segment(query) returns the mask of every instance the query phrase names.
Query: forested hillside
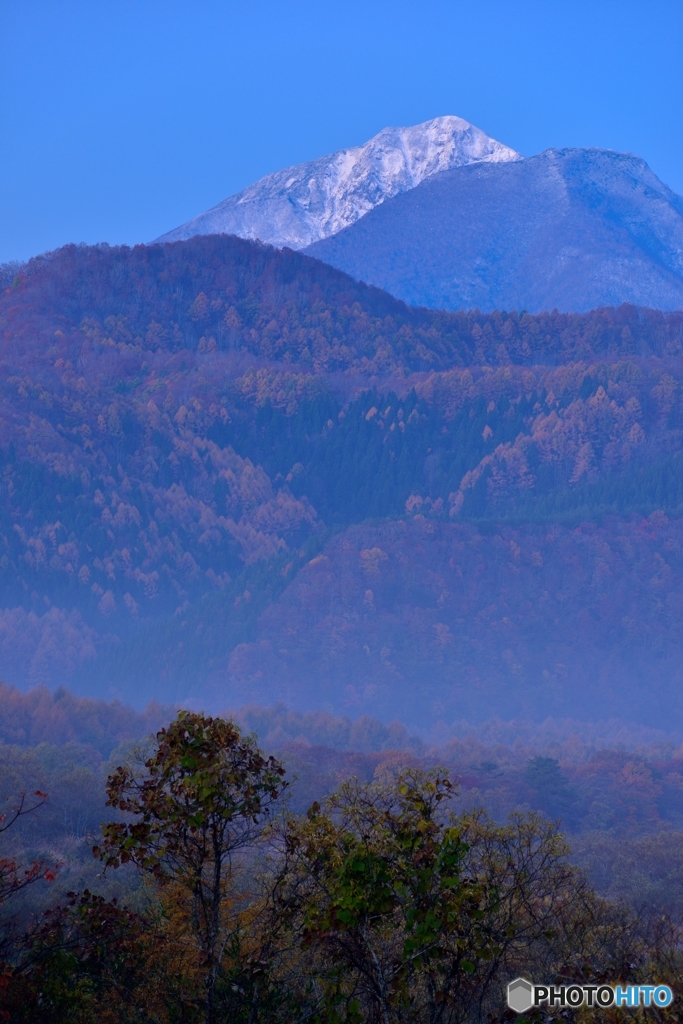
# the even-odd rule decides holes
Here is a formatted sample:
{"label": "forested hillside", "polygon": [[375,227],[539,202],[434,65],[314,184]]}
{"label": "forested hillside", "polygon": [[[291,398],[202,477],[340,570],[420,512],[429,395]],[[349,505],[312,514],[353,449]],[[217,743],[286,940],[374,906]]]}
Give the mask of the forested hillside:
{"label": "forested hillside", "polygon": [[683,728],[679,702],[681,579],[683,315],[621,307],[580,315],[447,313],[413,309],[301,254],[219,236],[133,249],[70,247],[5,272],[0,312],[0,678],[16,685],[69,685],[84,693],[175,703],[192,697],[218,708],[281,698],[295,706],[420,723],[517,715],[614,716],[659,723],[666,708],[670,728]]}

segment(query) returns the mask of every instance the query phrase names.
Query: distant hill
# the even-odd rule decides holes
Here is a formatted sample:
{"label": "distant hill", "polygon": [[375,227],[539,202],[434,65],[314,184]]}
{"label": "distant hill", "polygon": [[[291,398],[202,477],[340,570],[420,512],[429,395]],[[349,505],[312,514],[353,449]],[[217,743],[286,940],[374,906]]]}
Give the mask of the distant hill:
{"label": "distant hill", "polygon": [[446,115],[408,128],[386,128],[364,145],[348,149],[270,174],[206,212],[160,237],[157,241],[177,241],[200,235],[226,233],[297,249],[330,235],[355,222],[366,213],[389,198],[412,188],[435,173],[474,162],[496,162],[522,159],[520,155],[460,118]]}
{"label": "distant hill", "polygon": [[630,303],[668,310],[683,309],[683,199],[662,183],[639,157],[598,149],[560,149],[519,161],[472,165],[437,173],[410,191],[387,200],[351,226],[307,248],[307,252],[361,280],[379,286],[411,304],[445,309],[585,311],[598,306]]}
{"label": "distant hill", "polygon": [[680,730],[683,723],[683,589],[683,519],[669,521],[663,513],[625,521],[613,516],[565,525],[537,521],[480,525],[446,522],[416,509],[410,518],[351,527],[330,541],[322,553],[308,563],[281,597],[264,611],[252,641],[236,648],[210,680],[220,694],[226,686],[242,702],[255,690],[294,707],[330,706],[351,712],[390,715],[427,729],[436,722],[479,721],[486,706],[503,720],[575,717],[581,720],[627,719],[645,725]]}
{"label": "distant hill", "polygon": [[682,662],[680,528],[683,515],[683,315],[623,306],[581,314],[449,313],[413,308],[306,255],[226,236],[206,236],[172,244],[126,248],[71,246],[6,271],[0,299],[0,679],[13,686],[66,685],[81,694],[170,703],[191,700],[216,708],[275,699],[337,715],[368,713],[388,721],[400,714],[408,724],[512,714],[519,703],[532,721],[553,713],[582,720],[582,708],[658,726],[667,707],[667,728],[683,727],[676,696]]}

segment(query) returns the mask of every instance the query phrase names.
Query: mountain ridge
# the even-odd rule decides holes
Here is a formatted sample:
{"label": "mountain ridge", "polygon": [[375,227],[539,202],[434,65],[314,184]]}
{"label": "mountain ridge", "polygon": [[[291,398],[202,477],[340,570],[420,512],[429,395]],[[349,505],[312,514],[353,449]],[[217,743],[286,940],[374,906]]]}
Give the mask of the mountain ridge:
{"label": "mountain ridge", "polygon": [[622,698],[641,721],[654,721],[668,700],[673,724],[683,723],[683,707],[670,698],[680,686],[683,523],[683,316],[625,306],[583,314],[445,313],[411,307],[304,254],[225,236],[145,247],[69,247],[30,262],[0,291],[0,675],[12,685],[68,685],[81,694],[235,706],[246,697],[395,717],[398,707],[411,723],[486,718],[523,698],[529,719],[542,718],[549,704],[564,717],[578,693],[596,715],[614,715]]}
{"label": "mountain ridge", "polygon": [[291,166],[268,175],[189,221],[159,237],[156,242],[185,240],[198,234],[227,233],[276,245],[298,249],[341,230],[387,199],[412,188],[434,173],[466,163],[521,159],[520,155],[462,119],[446,115],[412,127],[384,129],[362,146],[342,150],[303,164]]}
{"label": "mountain ridge", "polygon": [[534,313],[555,308],[575,312],[625,302],[669,310],[683,308],[683,199],[661,182],[640,157],[605,150],[565,148],[506,164],[478,165],[443,171],[367,213],[359,222],[303,250],[353,276],[387,290],[408,303],[433,308],[526,309]]}

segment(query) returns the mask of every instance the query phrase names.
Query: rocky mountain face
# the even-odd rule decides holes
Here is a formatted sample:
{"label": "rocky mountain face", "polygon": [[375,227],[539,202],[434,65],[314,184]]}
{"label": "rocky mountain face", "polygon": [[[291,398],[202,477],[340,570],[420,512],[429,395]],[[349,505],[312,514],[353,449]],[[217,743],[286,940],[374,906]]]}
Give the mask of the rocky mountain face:
{"label": "rocky mountain face", "polygon": [[626,302],[663,310],[683,309],[683,199],[663,184],[637,156],[596,149],[554,149],[525,160],[477,164],[446,170],[427,179],[407,193],[395,196],[334,236],[314,244],[305,251],[363,281],[382,287],[410,304],[446,309],[582,311]]}
{"label": "rocky mountain face", "polygon": [[434,174],[473,163],[520,161],[521,156],[462,119],[454,116],[444,116],[413,127],[384,129],[363,146],[342,150],[322,158],[273,173],[163,236],[158,241],[184,240],[196,235],[225,233],[298,249],[330,236],[354,223],[384,201],[413,188]]}

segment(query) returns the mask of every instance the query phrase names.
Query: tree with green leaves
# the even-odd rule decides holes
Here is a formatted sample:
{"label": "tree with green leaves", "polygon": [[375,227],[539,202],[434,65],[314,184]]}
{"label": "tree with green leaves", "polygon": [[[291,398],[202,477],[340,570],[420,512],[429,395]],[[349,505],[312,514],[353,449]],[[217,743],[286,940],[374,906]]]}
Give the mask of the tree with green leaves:
{"label": "tree with green leaves", "polygon": [[310,1011],[318,1021],[371,1022],[382,1024],[413,1019],[439,1021],[461,982],[471,976],[481,959],[489,960],[498,952],[482,912],[488,898],[479,879],[470,876],[464,866],[468,848],[456,819],[447,810],[453,786],[444,772],[406,769],[397,778],[367,785],[351,779],[321,807],[314,803],[305,819],[291,820],[285,837],[289,862],[289,895],[283,894],[283,908],[287,906],[303,952],[310,960],[305,970],[317,977],[318,1005]]}
{"label": "tree with green leaves", "polygon": [[537,755],[528,760],[524,771],[525,780],[536,796],[537,801],[545,812],[553,816],[560,816],[564,818],[570,815],[573,807],[576,802],[576,796],[572,790],[556,759],[545,756]]}
{"label": "tree with green leaves", "polygon": [[154,749],[142,765],[127,764],[117,768],[107,781],[108,805],[120,811],[125,819],[104,825],[102,843],[93,850],[108,868],[131,862],[173,894],[175,902],[186,905],[191,933],[199,954],[203,988],[202,1002],[205,1024],[213,1024],[216,1019],[216,989],[224,953],[233,936],[225,913],[235,898],[234,884],[236,853],[253,847],[285,786],[283,766],[274,758],[264,756],[251,737],[244,737],[233,722],[182,710],[173,722],[157,734]]}
{"label": "tree with green leaves", "polygon": [[554,824],[536,815],[515,815],[504,825],[495,824],[481,812],[457,815],[450,804],[456,788],[443,770],[424,771],[408,767],[371,783],[347,782],[321,806],[314,804],[305,818],[291,819],[287,826],[280,888],[273,903],[291,931],[290,947],[297,953],[272,972],[293,988],[299,988],[303,1017],[319,1024],[467,1024],[495,1018],[504,1007],[506,982],[520,974],[542,977],[605,977],[612,962],[622,963],[624,952],[635,948],[626,923],[612,919],[581,873],[567,862],[568,849]]}

